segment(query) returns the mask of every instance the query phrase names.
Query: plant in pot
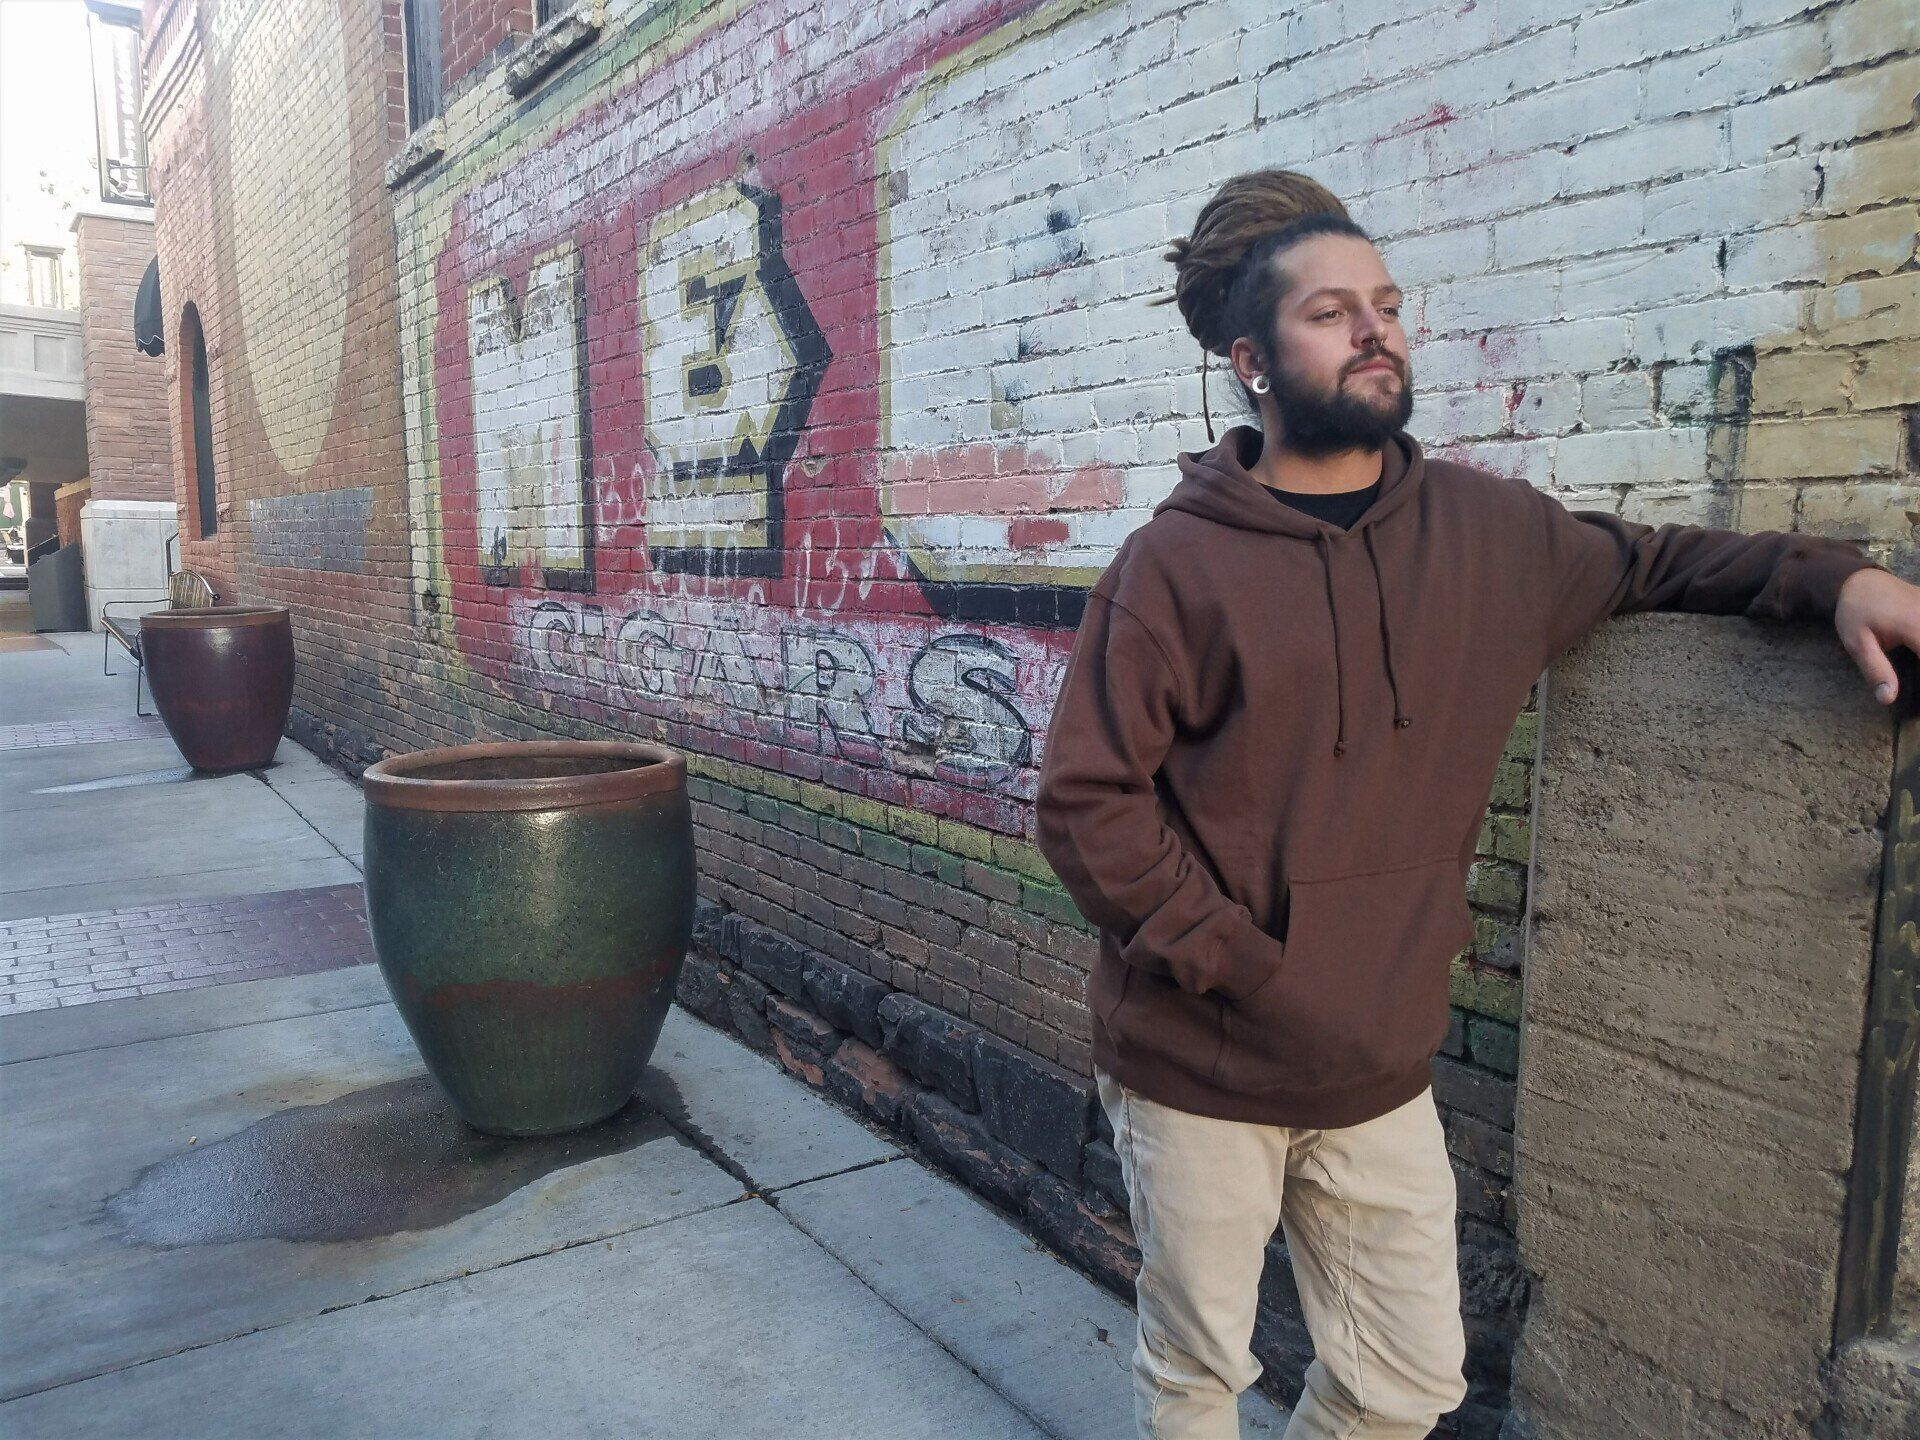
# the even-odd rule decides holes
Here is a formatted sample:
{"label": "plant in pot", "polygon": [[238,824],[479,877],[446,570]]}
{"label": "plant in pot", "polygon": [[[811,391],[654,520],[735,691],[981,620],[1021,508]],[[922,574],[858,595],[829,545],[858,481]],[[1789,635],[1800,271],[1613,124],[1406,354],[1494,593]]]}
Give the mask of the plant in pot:
{"label": "plant in pot", "polygon": [[692,934],[697,874],[684,757],[647,742],[535,741],[457,746],[389,757],[364,771],[367,908],[378,964],[427,1066],[466,1123],[490,1134],[523,1136],[559,1133],[604,1120],[625,1105],[648,1061],[670,1006]]}

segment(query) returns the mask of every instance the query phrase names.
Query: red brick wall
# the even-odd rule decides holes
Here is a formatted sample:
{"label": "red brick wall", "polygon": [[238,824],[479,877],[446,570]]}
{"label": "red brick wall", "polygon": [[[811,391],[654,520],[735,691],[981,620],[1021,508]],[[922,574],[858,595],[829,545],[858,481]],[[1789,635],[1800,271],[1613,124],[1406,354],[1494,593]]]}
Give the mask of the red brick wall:
{"label": "red brick wall", "polygon": [[534,0],[442,0],[443,85],[449,98],[459,93],[467,83],[489,68],[491,61],[517,44],[534,28]]}
{"label": "red brick wall", "polygon": [[[351,713],[368,705],[367,690],[405,644],[406,597],[404,464],[398,387],[395,248],[384,164],[405,137],[398,3],[312,7],[286,0],[204,1],[185,17],[171,11],[167,58],[147,53],[159,243],[168,317],[171,430],[186,565],[206,571],[223,594],[286,604],[293,610],[298,661],[295,709],[320,716]],[[192,457],[191,350],[172,341],[188,304],[197,310],[208,348],[219,530],[202,541]],[[210,37],[254,11],[228,52],[214,57]],[[301,168],[280,163],[281,146],[306,156]]]}
{"label": "red brick wall", "polygon": [[166,367],[160,358],[143,356],[133,345],[134,296],[154,251],[154,225],[143,216],[124,218],[83,214],[75,224],[83,315],[82,340],[87,397],[86,418],[90,470],[94,497],[105,500],[166,501],[174,496],[169,448]]}
{"label": "red brick wall", "polygon": [[82,537],[81,511],[92,495],[92,488],[86,480],[59,487],[55,497],[57,533],[62,546],[81,542]]}
{"label": "red brick wall", "polygon": [[230,525],[203,541],[196,493],[192,427],[190,310],[197,316],[207,347],[213,421],[213,451],[219,504],[231,513],[231,471],[224,444],[227,427],[224,335],[229,328],[228,302],[221,289],[210,247],[216,205],[209,174],[212,161],[203,73],[204,21],[198,12],[170,13],[179,47],[170,51],[171,64],[156,72],[150,60],[147,87],[157,111],[149,141],[150,175],[156,198],[156,246],[159,257],[167,344],[164,358],[170,456],[175,496],[181,513],[179,565],[205,573],[224,598],[239,593]]}

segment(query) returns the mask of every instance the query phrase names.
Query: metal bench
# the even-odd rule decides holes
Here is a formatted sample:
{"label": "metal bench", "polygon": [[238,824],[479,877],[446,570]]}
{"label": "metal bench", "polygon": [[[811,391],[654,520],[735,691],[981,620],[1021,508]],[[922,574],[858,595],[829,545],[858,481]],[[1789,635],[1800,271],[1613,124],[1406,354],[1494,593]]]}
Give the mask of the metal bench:
{"label": "metal bench", "polygon": [[168,579],[168,604],[164,607],[149,606],[137,614],[117,617],[108,613],[116,605],[148,605],[145,601],[110,601],[102,606],[101,619],[103,630],[103,676],[115,674],[109,667],[111,643],[117,641],[136,662],[136,714],[143,716],[150,713],[141,708],[141,691],[144,678],[144,663],[139,616],[161,608],[174,610],[211,607],[217,603],[217,594],[206,577],[192,570],[180,569],[170,573]]}

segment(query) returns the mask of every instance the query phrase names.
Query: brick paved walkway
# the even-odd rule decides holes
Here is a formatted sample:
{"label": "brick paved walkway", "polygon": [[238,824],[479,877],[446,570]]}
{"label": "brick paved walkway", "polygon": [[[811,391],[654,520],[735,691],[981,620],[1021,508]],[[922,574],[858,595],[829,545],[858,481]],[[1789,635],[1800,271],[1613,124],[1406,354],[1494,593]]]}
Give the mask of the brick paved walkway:
{"label": "brick paved walkway", "polygon": [[0,726],[0,751],[118,741],[166,738],[165,724],[156,716],[136,717],[130,716],[123,719]]}
{"label": "brick paved walkway", "polygon": [[178,902],[99,912],[0,921],[0,1015],[243,980],[311,972],[370,962],[373,958],[360,884],[350,884],[208,901]]}

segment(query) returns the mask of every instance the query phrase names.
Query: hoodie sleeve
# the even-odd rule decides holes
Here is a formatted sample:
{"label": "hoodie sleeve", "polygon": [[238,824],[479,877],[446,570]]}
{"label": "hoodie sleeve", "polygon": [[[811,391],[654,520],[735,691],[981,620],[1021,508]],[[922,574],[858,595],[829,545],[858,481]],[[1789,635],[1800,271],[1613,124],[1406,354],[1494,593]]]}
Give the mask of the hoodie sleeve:
{"label": "hoodie sleeve", "polygon": [[1544,536],[1541,570],[1548,664],[1613,614],[1659,610],[1745,616],[1762,620],[1832,619],[1842,581],[1861,568],[1884,568],[1846,541],[1797,533],[1770,531],[1747,533],[1673,522],[1651,527],[1601,511],[1569,509],[1555,498],[1529,485],[1541,513]]}
{"label": "hoodie sleeve", "polygon": [[1229,900],[1161,816],[1153,780],[1172,739],[1181,696],[1180,679],[1159,643],[1137,616],[1096,591],[1089,598],[1050,724],[1035,802],[1039,848],[1084,916],[1116,939],[1122,960],[1198,994],[1214,990],[1237,1002],[1278,972],[1284,946],[1253,924],[1248,908]]}

